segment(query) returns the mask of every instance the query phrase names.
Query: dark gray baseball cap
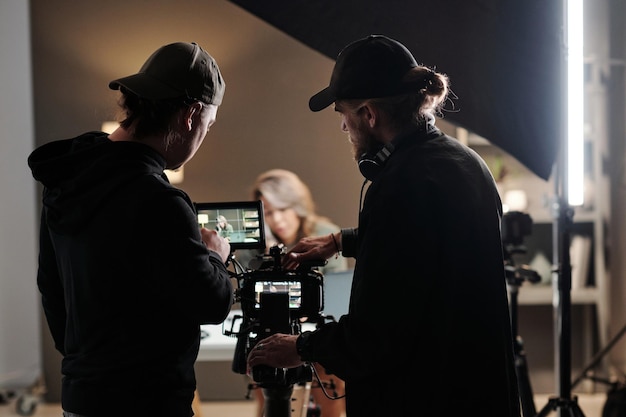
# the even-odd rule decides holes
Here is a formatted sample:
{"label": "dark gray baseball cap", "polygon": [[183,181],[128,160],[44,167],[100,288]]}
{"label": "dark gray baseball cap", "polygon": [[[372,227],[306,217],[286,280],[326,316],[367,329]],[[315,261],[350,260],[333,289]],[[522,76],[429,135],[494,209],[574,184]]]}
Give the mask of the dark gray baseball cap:
{"label": "dark gray baseball cap", "polygon": [[114,80],[109,83],[109,88],[116,90],[123,87],[140,97],[153,100],[161,100],[181,98],[186,98],[200,101],[209,104],[220,105],[224,96],[225,84],[217,64],[213,57],[195,43],[177,42],[161,47],[152,54],[143,65],[137,74],[132,75]]}

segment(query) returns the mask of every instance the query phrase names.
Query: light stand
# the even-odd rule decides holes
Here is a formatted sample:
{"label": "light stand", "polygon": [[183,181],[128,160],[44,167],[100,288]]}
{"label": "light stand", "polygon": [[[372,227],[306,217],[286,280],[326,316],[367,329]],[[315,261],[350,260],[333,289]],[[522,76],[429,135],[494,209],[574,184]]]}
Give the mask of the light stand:
{"label": "light stand", "polygon": [[553,227],[553,256],[555,269],[553,270],[555,366],[558,396],[551,398],[537,416],[543,417],[553,410],[557,411],[559,416],[585,417],[577,402],[577,398],[572,396],[571,369],[571,279],[570,238],[574,211],[570,206],[569,195],[574,196],[582,185],[582,181],[575,185],[575,180],[581,173],[582,168],[578,168],[574,162],[574,156],[581,156],[574,151],[581,149],[583,132],[582,115],[582,97],[577,98],[573,96],[583,91],[584,85],[582,74],[582,0],[562,0],[563,9],[562,32],[566,45],[561,51],[562,78],[561,91],[567,105],[561,107],[568,110],[560,112],[561,130],[560,147],[555,170],[555,199],[553,209],[554,218]]}
{"label": "light stand", "polygon": [[555,341],[559,347],[559,356],[555,357],[558,374],[558,392],[563,401],[572,401],[571,390],[571,282],[570,236],[573,214],[573,210],[567,205],[565,201],[561,201],[558,212],[559,216],[554,225],[553,230],[558,239],[555,243],[557,251],[560,255],[560,263],[556,263],[558,277],[555,282],[556,286],[555,290],[557,295],[556,299],[557,305],[555,310],[557,327],[555,333]]}
{"label": "light stand", "polygon": [[571,227],[572,223],[573,211],[563,200],[557,200],[557,216],[553,225],[553,245],[555,270],[553,276],[553,290],[555,294],[554,303],[555,333],[555,373],[557,377],[557,386],[558,396],[550,398],[548,402],[539,413],[538,417],[546,416],[552,411],[557,411],[560,416],[585,417],[578,404],[576,396],[572,396],[571,369],[571,261],[569,252]]}

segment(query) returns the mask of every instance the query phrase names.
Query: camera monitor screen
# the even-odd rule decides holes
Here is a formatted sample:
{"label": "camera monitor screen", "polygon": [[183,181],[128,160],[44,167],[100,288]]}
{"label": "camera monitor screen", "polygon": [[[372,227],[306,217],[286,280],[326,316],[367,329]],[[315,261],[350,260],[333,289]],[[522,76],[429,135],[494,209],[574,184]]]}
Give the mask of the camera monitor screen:
{"label": "camera monitor screen", "polygon": [[261,298],[261,293],[287,293],[288,295],[290,309],[298,309],[301,307],[302,299],[302,283],[297,281],[257,281],[255,284],[255,307],[256,309],[260,308]]}
{"label": "camera monitor screen", "polygon": [[216,231],[222,236],[229,240],[232,250],[243,249],[265,249],[265,240],[263,210],[261,201],[242,201],[238,202],[195,203],[199,226]]}

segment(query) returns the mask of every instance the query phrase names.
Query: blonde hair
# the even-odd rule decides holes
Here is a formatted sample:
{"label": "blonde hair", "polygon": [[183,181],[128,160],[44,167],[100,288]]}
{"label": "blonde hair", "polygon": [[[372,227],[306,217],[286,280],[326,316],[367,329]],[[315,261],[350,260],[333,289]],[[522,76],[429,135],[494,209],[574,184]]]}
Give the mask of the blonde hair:
{"label": "blonde hair", "polygon": [[279,209],[290,208],[294,209],[301,221],[297,239],[312,235],[316,222],[323,218],[316,213],[316,208],[309,187],[293,172],[283,169],[272,169],[259,175],[256,180],[252,188],[252,198],[257,201],[262,196],[275,207]]}

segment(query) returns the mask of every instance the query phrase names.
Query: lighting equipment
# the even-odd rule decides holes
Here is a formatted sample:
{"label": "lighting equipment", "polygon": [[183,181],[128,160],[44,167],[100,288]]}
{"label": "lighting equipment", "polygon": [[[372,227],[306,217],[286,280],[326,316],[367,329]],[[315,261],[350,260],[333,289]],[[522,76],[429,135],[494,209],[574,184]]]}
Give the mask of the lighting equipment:
{"label": "lighting equipment", "polygon": [[[559,156],[557,160],[555,174],[555,199],[553,203],[553,252],[555,268],[553,272],[554,309],[555,331],[554,337],[555,347],[555,368],[558,396],[553,396],[537,415],[543,417],[556,410],[560,416],[585,417],[578,404],[576,396],[572,396],[571,367],[571,280],[570,237],[574,212],[569,202],[582,203],[582,193],[576,198],[577,193],[582,187],[582,182],[576,187],[574,181],[582,170],[581,165],[575,170],[574,159],[570,160],[570,151],[579,140],[569,140],[583,134],[582,126],[577,127],[570,123],[570,115],[576,114],[571,107],[574,93],[583,91],[584,86],[582,82],[582,59],[578,59],[579,54],[582,55],[582,0],[563,0],[563,17],[565,34],[568,42],[562,62],[568,62],[568,71],[564,81],[567,85],[568,99],[568,113],[563,115],[562,129],[564,133],[561,139]],[[582,111],[578,115],[578,122],[582,121]]]}

